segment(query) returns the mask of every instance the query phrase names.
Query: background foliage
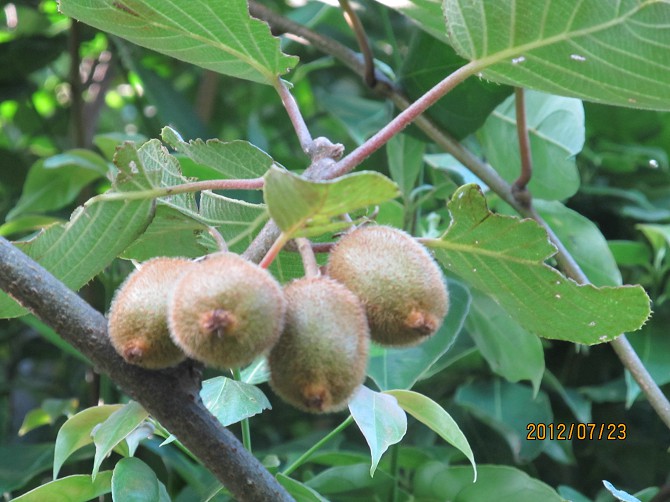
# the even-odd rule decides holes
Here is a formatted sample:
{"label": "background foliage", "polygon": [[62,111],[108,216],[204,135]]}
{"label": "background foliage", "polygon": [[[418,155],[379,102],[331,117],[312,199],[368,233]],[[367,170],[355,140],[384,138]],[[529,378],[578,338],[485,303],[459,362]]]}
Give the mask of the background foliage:
{"label": "background foliage", "polygon": [[[284,231],[313,236],[333,231],[332,216],[379,203],[377,219],[428,239],[448,275],[452,306],[442,331],[424,345],[403,351],[376,349],[371,354],[368,386],[391,393],[409,414],[403,441],[382,454],[404,431],[388,393],[357,397],[377,400],[390,417],[383,434],[362,434],[356,427],[345,428],[304,464],[285,472],[302,453],[341,424],[346,415],[308,417],[281,403],[266,387],[266,369],[260,363],[244,371],[237,383],[210,369],[202,396],[219,419],[241,435],[240,418],[251,417],[254,452],[298,500],[494,500],[507,494],[515,500],[614,500],[603,479],[645,501],[667,497],[668,433],[608,345],[582,346],[614,337],[622,327],[634,329],[645,319],[646,299],[633,289],[619,289],[600,303],[592,289],[582,289],[571,308],[554,312],[547,299],[561,294],[552,280],[565,281],[543,262],[553,253],[536,225],[505,217],[514,211],[495,193],[458,185],[479,180],[412,126],[362,164],[395,180],[400,194],[377,173],[356,174],[372,187],[361,205],[338,206],[359,180],[303,188],[299,179],[270,171],[266,202],[309,192],[320,203],[306,208],[282,207],[272,215]],[[291,37],[281,37],[282,51],[299,57],[277,56],[278,42],[260,21],[241,34],[242,1],[216,32],[232,35],[208,38],[222,2],[200,2],[191,26],[166,2],[125,2],[126,10],[108,8],[88,15],[72,3],[72,16],[89,16],[119,35],[223,73],[219,75],[70,20],[58,12],[54,0],[6,2],[0,38],[0,235],[19,241],[48,226],[40,238],[19,246],[52,267],[56,274],[103,313],[134,260],[160,255],[197,257],[216,248],[206,226],[217,226],[233,250],[242,252],[268,218],[261,194],[255,191],[185,194],[159,200],[89,201],[112,186],[109,176],[115,148],[125,140],[136,141],[117,152],[115,191],[130,192],[207,179],[262,176],[274,162],[300,172],[308,164],[273,87],[272,76],[296,66],[286,77],[314,136],[323,135],[353,150],[392,118],[393,108],[334,57]],[[510,183],[518,176],[513,92],[506,82],[538,87],[558,95],[530,91],[525,94],[534,170],[530,188],[536,206],[597,287],[640,283],[652,299],[654,316],[629,339],[659,385],[670,383],[667,336],[670,232],[670,115],[670,92],[669,31],[653,28],[670,19],[667,2],[624,2],[617,17],[584,1],[568,26],[559,8],[573,2],[522,2],[525,22],[512,23],[503,16],[510,2],[487,2],[485,12],[462,8],[467,2],[446,0],[443,7],[452,20],[453,49],[448,43],[439,2],[413,2],[411,11],[383,2],[362,4],[358,9],[381,70],[394,77],[413,100],[469,58],[485,78],[471,78],[428,111],[433,120],[487,161]],[[95,374],[86,359],[33,316],[0,322],[0,491],[14,497],[53,480],[49,490],[79,491],[82,501],[112,490],[115,500],[126,500],[126,489],[152,500],[226,500],[217,481],[175,442],[158,447],[169,435],[140,408],[127,399],[106,377]],[[353,49],[357,41],[338,8],[318,2],[291,5],[273,4],[270,8]],[[626,424],[626,440],[527,441],[528,423]],[[417,395],[425,395],[450,412],[473,451],[454,448],[440,437],[452,424]],[[303,273],[297,255],[283,252],[271,269],[282,282]],[[488,221],[510,226],[478,236],[468,232],[468,219],[489,210],[497,212]],[[476,282],[483,268],[497,268],[501,261],[519,267],[504,283]],[[617,320],[608,331],[589,331],[592,310],[613,312]],[[523,288],[525,275],[546,285],[546,295],[536,299]],[[22,312],[8,297],[1,297],[2,317],[17,317]],[[91,438],[93,427],[118,412],[115,419]],[[254,396],[234,406],[219,406],[242,395]],[[604,66],[612,69],[605,87],[598,72]],[[478,482],[472,485],[471,455],[477,462]],[[141,31],[148,18],[166,21]],[[353,403],[352,414],[359,426],[363,419]],[[485,39],[493,22],[497,39]],[[649,110],[602,105],[595,100]],[[574,311],[574,320],[554,315]],[[585,332],[572,330],[578,318]],[[189,43],[188,58],[178,48]],[[169,42],[159,35],[173,29]]]}

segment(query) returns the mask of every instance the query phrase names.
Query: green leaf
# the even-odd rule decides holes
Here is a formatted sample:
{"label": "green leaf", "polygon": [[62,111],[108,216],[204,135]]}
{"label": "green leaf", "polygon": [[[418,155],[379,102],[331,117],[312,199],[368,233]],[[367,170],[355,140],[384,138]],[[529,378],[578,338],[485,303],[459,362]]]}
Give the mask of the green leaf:
{"label": "green leaf", "polygon": [[451,43],[458,53],[482,69],[484,77],[498,82],[615,105],[664,110],[670,109],[670,49],[670,33],[667,29],[670,7],[669,2],[632,0],[621,2],[576,2],[572,0],[502,0],[494,2],[483,0],[444,0],[443,7]]}
{"label": "green leaf", "polygon": [[71,399],[59,399],[49,398],[44,400],[39,408],[36,408],[27,413],[18,432],[18,436],[22,436],[34,429],[46,425],[51,425],[63,415],[67,416],[72,414],[78,406],[78,400],[73,398]]}
{"label": "green leaf", "polygon": [[465,287],[456,281],[448,281],[448,287],[450,308],[443,325],[435,335],[426,341],[414,347],[404,348],[385,348],[374,346],[369,360],[367,372],[381,390],[398,389],[411,389],[416,382],[452,345],[461,330],[470,306],[470,298],[469,293]]}
{"label": "green leaf", "polygon": [[141,405],[134,401],[130,402],[111,414],[93,433],[93,438],[96,448],[92,476],[95,477],[102,462],[120,442],[121,442],[146,420],[148,413]]}
{"label": "green leaf", "polygon": [[338,495],[358,492],[364,494],[364,500],[370,500],[371,492],[380,500],[387,500],[395,483],[394,479],[382,470],[378,471],[374,477],[370,476],[369,467],[365,464],[356,464],[358,465],[340,466],[332,467],[320,473],[309,480],[305,484],[331,500],[339,500]]}
{"label": "green leaf", "polygon": [[344,176],[333,181],[321,182],[311,182],[292,173],[273,167],[265,176],[264,196],[271,216],[283,232],[291,237],[317,235],[345,228],[351,224],[340,220],[334,221],[337,217],[348,212],[384,202],[398,196],[397,186],[385,176],[375,172],[360,172]]}
{"label": "green leaf", "polygon": [[478,502],[487,501],[510,502],[565,502],[551,487],[520,470],[510,466],[490,465],[479,465],[478,470],[478,481],[472,484],[470,468],[461,466],[454,466],[450,467],[438,462],[434,462],[425,464],[418,469],[414,479],[415,495],[419,500],[445,500],[463,502]]}
{"label": "green leaf", "polygon": [[524,330],[513,318],[494,301],[489,297],[477,291],[472,291],[472,307],[466,322],[467,330],[491,368],[494,372],[512,382],[516,382],[526,379],[531,381],[535,395],[538,391],[545,369],[544,353],[540,339]]}
{"label": "green leaf", "polygon": [[264,393],[256,386],[240,381],[236,381],[226,377],[220,376],[203,382],[200,394],[206,408],[225,426],[233,424],[262,412],[263,410],[272,408],[270,403]]}
{"label": "green leaf", "polygon": [[542,217],[546,221],[578,263],[591,282],[597,286],[617,286],[622,284],[621,273],[605,239],[597,225],[584,216],[556,201],[545,201],[535,200],[534,206]]}
{"label": "green leaf", "polygon": [[553,416],[548,396],[542,391],[536,394],[528,387],[520,384],[515,384],[499,380],[493,381],[467,383],[458,388],[455,399],[458,404],[465,407],[481,420],[499,432],[509,445],[517,462],[530,461],[539,455],[545,447],[545,441],[530,441],[526,439],[528,434],[527,427],[529,423],[539,423],[548,424],[552,422]]}
{"label": "green leaf", "polygon": [[[525,92],[526,120],[532,158],[533,172],[528,188],[534,197],[548,200],[564,199],[574,195],[579,188],[580,180],[575,160],[575,156],[581,151],[585,140],[584,114],[582,102],[578,99],[554,96],[532,91]],[[521,163],[520,159],[515,104],[515,96],[511,96],[494,110],[478,133],[487,160],[501,175],[504,179],[511,183],[519,176]]]}
{"label": "green leaf", "polygon": [[15,445],[0,445],[0,492],[5,493],[14,491],[22,488],[33,478],[38,474],[49,470],[52,464],[53,458],[53,444],[30,444],[20,443]]}
{"label": "green leaf", "polygon": [[278,482],[280,483],[297,502],[327,502],[327,499],[319,495],[315,490],[304,484],[280,473],[278,473],[276,477]]}
{"label": "green leaf", "polygon": [[60,0],[60,8],[63,13],[95,27],[126,39],[134,43],[190,63],[224,74],[257,82],[269,84],[296,64],[297,58],[287,56],[280,51],[278,39],[272,36],[267,24],[250,17],[246,2],[242,0],[122,0]]}
{"label": "green leaf", "polygon": [[213,169],[224,179],[242,179],[262,177],[273,165],[273,159],[265,152],[248,142],[239,140],[230,142],[226,142],[216,139],[210,139],[206,141],[198,139],[185,142],[177,131],[169,127],[164,127],[161,133],[162,140],[177,151],[187,156],[195,162]]}
{"label": "green leaf", "polygon": [[270,371],[266,357],[260,357],[253,362],[241,371],[240,381],[252,385],[258,385],[267,382],[270,376]]}
{"label": "green leaf", "polygon": [[407,428],[407,418],[405,413],[399,405],[395,397],[373,391],[361,385],[349,403],[349,410],[356,423],[363,434],[370,448],[371,458],[370,476],[372,477],[382,456],[388,447],[399,442],[405,435]]}
{"label": "green leaf", "polygon": [[118,502],[159,502],[159,482],[154,471],[140,459],[130,457],[122,459],[115,465],[111,482],[111,488],[113,501]]}
{"label": "green leaf", "polygon": [[434,37],[446,43],[450,42],[445,28],[443,15],[441,7],[442,2],[439,0],[407,0],[400,2],[396,0],[376,0],[380,3],[398,11],[416,22],[417,26]]}
{"label": "green leaf", "polygon": [[57,436],[54,451],[53,476],[55,480],[63,464],[72,453],[86,445],[93,443],[92,432],[95,427],[103,422],[113,413],[122,408],[122,405],[101,405],[83,410],[67,420],[60,429]]}
{"label": "green leaf", "polygon": [[[512,88],[482,79],[470,78],[461,83],[430,107],[426,113],[435,123],[457,139],[462,139],[479,129],[493,110],[498,105],[513,92]],[[399,84],[411,102],[417,100],[448,75],[468,62],[460,57],[448,43],[419,32],[413,37],[407,56],[403,57],[403,62],[398,75]],[[439,2],[423,1],[435,8],[437,17],[432,19],[441,25],[444,30]],[[411,5],[410,1],[402,3],[406,5]]]}
{"label": "green leaf", "polygon": [[623,332],[638,330],[650,315],[649,298],[640,286],[605,287],[597,288],[592,285],[577,285],[543,262],[556,252],[543,229],[535,221],[491,214],[480,190],[476,185],[466,185],[457,190],[448,206],[453,220],[441,240],[426,240],[425,244],[433,248],[437,259],[449,270],[493,298],[523,327],[538,336],[587,344],[593,344],[610,341]]}
{"label": "green leaf", "polygon": [[423,165],[423,156],[426,145],[425,143],[405,134],[398,134],[389,141],[386,146],[389,168],[391,174],[391,178],[397,183],[404,198],[408,200],[420,173]]}
{"label": "green leaf", "polygon": [[473,482],[477,481],[477,466],[475,462],[474,455],[466,438],[452,417],[438,404],[427,396],[416,392],[405,390],[391,390],[384,392],[393,396],[398,400],[398,404],[407,412],[439,435],[444,440],[459,450],[467,457],[471,464],[474,471],[474,478]]}
{"label": "green leaf", "polygon": [[105,471],[99,473],[96,479],[89,475],[73,475],[47,483],[30,491],[25,494],[11,500],[21,502],[65,501],[72,502],[86,502],[111,492],[112,471]]}
{"label": "green leaf", "polygon": [[53,216],[31,215],[26,216],[20,216],[15,219],[0,225],[0,236],[7,238],[14,234],[25,234],[30,231],[36,231],[46,227],[52,224],[61,223],[62,219]]}

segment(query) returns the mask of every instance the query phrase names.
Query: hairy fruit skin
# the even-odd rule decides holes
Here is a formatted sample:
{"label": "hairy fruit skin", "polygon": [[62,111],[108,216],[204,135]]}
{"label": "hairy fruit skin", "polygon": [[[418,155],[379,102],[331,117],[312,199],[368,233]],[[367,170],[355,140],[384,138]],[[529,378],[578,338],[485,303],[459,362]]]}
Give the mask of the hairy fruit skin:
{"label": "hairy fruit skin", "polygon": [[168,328],[167,313],[168,297],[172,288],[183,272],[191,266],[192,262],[186,259],[161,257],[148,260],[138,269],[131,273],[117,291],[110,307],[108,329],[111,342],[117,352],[129,363],[149,369],[158,369],[173,366],[185,359],[185,355],[171,340]]}
{"label": "hairy fruit skin", "polygon": [[327,277],[310,277],[293,281],[284,288],[287,305],[286,326],[278,342],[271,351],[268,360],[271,374],[270,385],[281,398],[301,410],[313,413],[333,412],[345,408],[355,389],[365,380],[369,341],[369,331],[364,309],[356,296],[343,285]]}
{"label": "hairy fruit skin", "polygon": [[176,284],[169,303],[169,325],[172,339],[188,356],[217,368],[233,368],[245,365],[271,348],[277,341],[284,325],[285,301],[280,286],[268,271],[232,253],[215,254],[195,264]]}
{"label": "hairy fruit skin", "polygon": [[330,276],[341,282],[359,297],[366,309],[372,340],[385,346],[408,346],[422,342],[439,329],[448,311],[449,297],[442,272],[425,247],[420,244],[410,235],[403,231],[388,226],[369,226],[359,228],[343,236],[331,252],[327,269]]}

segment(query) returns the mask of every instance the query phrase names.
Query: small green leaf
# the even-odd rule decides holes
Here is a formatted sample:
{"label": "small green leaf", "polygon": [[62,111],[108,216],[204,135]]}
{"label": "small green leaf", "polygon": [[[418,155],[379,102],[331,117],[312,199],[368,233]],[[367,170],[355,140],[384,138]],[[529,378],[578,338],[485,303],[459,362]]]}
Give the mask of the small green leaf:
{"label": "small green leaf", "polygon": [[552,422],[553,416],[548,397],[542,390],[535,394],[530,387],[524,385],[511,383],[501,380],[495,380],[487,382],[472,382],[460,386],[456,394],[456,402],[470,410],[473,414],[500,433],[508,443],[516,460],[520,462],[532,460],[540,454],[545,447],[545,441],[531,441],[527,439],[529,423],[536,423],[548,424]]}
{"label": "small green leaf", "polygon": [[262,412],[266,409],[271,409],[271,405],[264,393],[257,386],[219,376],[203,382],[202,389],[200,394],[206,408],[225,426],[233,424]]}
{"label": "small green leaf", "polygon": [[375,347],[369,360],[368,369],[368,374],[381,390],[398,389],[410,389],[432,365],[436,361],[451,347],[462,327],[469,310],[470,302],[469,293],[465,287],[456,281],[449,281],[448,286],[450,307],[449,312],[440,330],[428,340],[414,347],[404,348],[389,348]]}
{"label": "small green leaf", "polygon": [[148,412],[140,405],[136,401],[131,401],[110,415],[93,433],[93,437],[96,448],[92,475],[94,479],[103,460],[110,454],[112,450],[138,427],[148,416]]}
{"label": "small green leaf", "polygon": [[390,180],[381,174],[373,172],[361,172],[347,175],[333,181],[323,182],[312,182],[290,172],[274,167],[265,176],[264,196],[271,216],[283,232],[291,237],[317,235],[346,228],[351,223],[334,220],[340,216],[354,210],[360,209],[392,199],[399,195],[397,186]]}
{"label": "small green leaf", "polygon": [[97,477],[86,475],[73,475],[47,483],[11,500],[18,502],[36,502],[53,501],[86,502],[111,492],[112,471],[104,471],[99,473]]}
{"label": "small green leaf", "polygon": [[325,498],[320,495],[313,489],[308,486],[281,473],[278,473],[276,477],[278,482],[280,483],[297,502],[328,502]]}
{"label": "small green leaf", "polygon": [[59,418],[64,415],[69,415],[74,412],[78,405],[78,399],[54,399],[50,398],[43,401],[40,407],[32,410],[26,415],[20,428],[18,434],[22,436],[34,429],[46,425],[51,425]]}
{"label": "small green leaf", "polygon": [[670,6],[666,1],[633,1],[624,3],[576,2],[572,0],[503,0],[492,2],[481,0],[444,0],[443,8],[451,43],[462,56],[481,65],[483,77],[499,82],[614,105],[664,110],[670,109],[670,68],[668,57],[670,45],[670,32],[666,29]]}
{"label": "small green leaf", "polygon": [[278,39],[272,36],[267,24],[249,16],[247,3],[242,0],[172,0],[168,2],[161,0],[124,0],[120,2],[112,0],[60,0],[60,9],[64,14],[140,45],[187,62],[224,74],[257,82],[270,84],[279,76],[296,64],[297,58],[287,56],[280,51]]}
{"label": "small green leaf", "polygon": [[380,459],[388,447],[399,442],[405,435],[407,428],[407,419],[404,412],[394,397],[373,391],[361,385],[349,403],[350,412],[364,436],[370,448],[371,458],[370,477],[374,474]]}
{"label": "small green leaf", "polygon": [[610,341],[622,333],[639,329],[650,315],[649,299],[641,286],[604,287],[600,288],[590,285],[577,285],[543,262],[556,252],[543,229],[534,221],[493,214],[488,210],[484,197],[476,185],[466,185],[457,190],[448,206],[453,220],[441,240],[426,240],[425,244],[434,248],[436,257],[445,267],[497,301],[523,327],[538,336],[587,344],[593,344]]}
{"label": "small green leaf", "polygon": [[440,405],[425,395],[415,392],[407,390],[392,390],[384,392],[393,396],[397,399],[399,405],[407,412],[435,432],[447,442],[459,450],[467,457],[471,464],[474,471],[474,481],[477,481],[477,466],[475,462],[474,456],[467,440],[455,421]]}
{"label": "small green leaf", "polygon": [[169,127],[165,127],[161,133],[162,140],[177,151],[186,155],[196,163],[206,166],[214,170],[224,179],[244,179],[261,177],[271,168],[274,163],[273,159],[265,152],[248,142],[239,140],[230,142],[226,142],[216,139],[210,139],[206,141],[198,139],[185,142],[177,131]]}
{"label": "small green leaf", "polygon": [[[584,112],[582,102],[577,99],[550,95],[532,91],[526,91],[524,97],[526,112],[526,122],[529,136],[533,170],[532,177],[528,187],[533,196],[539,199],[560,200],[572,196],[579,188],[580,180],[576,164],[575,157],[582,149],[585,139]],[[521,167],[514,94],[497,107],[489,117],[477,134],[487,160],[501,175],[504,179],[511,183],[519,176]]]}
{"label": "small green leaf", "polygon": [[122,405],[102,405],[85,409],[67,420],[63,425],[59,431],[56,439],[53,468],[53,476],[55,480],[63,464],[72,453],[86,445],[93,443],[93,439],[91,435],[93,428],[107,419],[113,413],[122,408]]}
{"label": "small green leaf", "polygon": [[535,393],[537,393],[544,373],[545,365],[543,348],[540,339],[534,335],[527,332],[494,301],[490,298],[477,291],[472,291],[473,300],[471,310],[466,322],[468,332],[493,371],[511,382],[515,382],[526,379],[531,381]]}
{"label": "small green leaf", "polygon": [[115,502],[159,502],[159,482],[153,470],[140,459],[130,457],[121,459],[114,468],[111,484],[112,498]]}

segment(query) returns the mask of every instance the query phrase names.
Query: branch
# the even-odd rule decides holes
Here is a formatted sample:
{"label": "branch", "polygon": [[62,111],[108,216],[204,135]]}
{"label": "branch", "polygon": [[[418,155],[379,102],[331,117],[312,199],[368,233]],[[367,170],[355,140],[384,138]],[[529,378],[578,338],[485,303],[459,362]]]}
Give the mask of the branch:
{"label": "branch", "polygon": [[92,361],[97,371],[105,373],[183,443],[226,487],[239,501],[289,501],[293,499],[255,457],[248,453],[234,435],[222,425],[203,405],[199,395],[200,383],[199,368],[190,360],[174,368],[158,371],[151,371],[125,363],[112,347],[107,337],[107,322],[105,318],[38,264],[24,254],[5,239],[0,236],[0,287],[52,328],[66,341],[78,349]]}
{"label": "branch", "polygon": [[[588,279],[567,249],[549,226],[531,206],[527,206],[519,202],[514,195],[512,188],[491,166],[483,162],[459,142],[436,126],[433,122],[423,115],[416,114],[413,119],[415,124],[438,145],[451,154],[481,179],[486,185],[523,216],[534,219],[546,230],[551,241],[557,247],[558,251],[555,257],[560,267],[567,275],[581,284],[589,283]],[[306,39],[322,51],[340,60],[361,76],[365,76],[365,66],[354,52],[342,45],[307,28],[285,18],[250,0],[250,10],[253,15],[266,21],[271,27],[297,34]],[[651,376],[623,334],[610,343],[625,368],[629,370],[654,409],[665,424],[670,428],[670,403]],[[407,111],[417,104],[409,102],[393,84],[384,77],[378,81],[375,90],[392,100],[399,109]],[[378,136],[392,124],[388,124],[384,129],[340,162],[337,169],[329,173],[333,177],[344,173],[366,157],[365,150],[371,148],[366,144],[373,140],[379,142]]]}
{"label": "branch", "polygon": [[367,85],[372,88],[375,86],[376,82],[374,67],[374,58],[363,26],[358,16],[348,0],[338,0],[344,12],[345,19],[353,30],[363,57],[365,67],[364,74],[364,80]]}
{"label": "branch", "polygon": [[532,201],[532,197],[527,187],[532,175],[532,158],[529,137],[526,120],[525,99],[523,88],[516,87],[515,90],[515,103],[517,132],[521,164],[521,171],[519,176],[512,186],[512,192],[516,199],[524,206],[529,207]]}

